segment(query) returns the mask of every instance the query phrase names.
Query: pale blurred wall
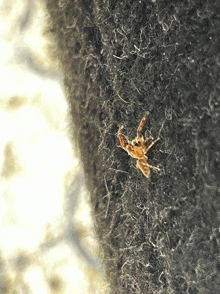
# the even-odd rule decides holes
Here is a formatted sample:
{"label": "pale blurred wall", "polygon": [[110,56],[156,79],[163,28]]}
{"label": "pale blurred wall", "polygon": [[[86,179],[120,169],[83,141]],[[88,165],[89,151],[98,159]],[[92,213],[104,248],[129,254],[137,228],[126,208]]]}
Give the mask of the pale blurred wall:
{"label": "pale blurred wall", "polygon": [[95,236],[89,201],[89,194],[85,187],[81,164],[73,147],[72,131],[73,127],[69,114],[69,107],[63,90],[62,75],[59,71],[56,49],[53,38],[49,30],[49,20],[44,4],[36,1],[9,1],[3,0],[0,4],[0,65],[1,69],[0,88],[0,206],[0,293],[108,293],[108,287],[104,279],[104,272],[100,262],[101,251]]}

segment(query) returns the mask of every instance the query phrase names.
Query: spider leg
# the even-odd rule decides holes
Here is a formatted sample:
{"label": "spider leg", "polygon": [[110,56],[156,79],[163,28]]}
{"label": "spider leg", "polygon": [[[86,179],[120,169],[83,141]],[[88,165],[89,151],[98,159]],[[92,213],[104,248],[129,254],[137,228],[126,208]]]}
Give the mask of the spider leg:
{"label": "spider leg", "polygon": [[145,150],[145,155],[151,147],[153,147],[154,144],[159,140],[161,139],[159,138],[158,138],[152,142]]}
{"label": "spider leg", "polygon": [[118,132],[118,137],[120,141],[121,147],[125,149],[126,145],[122,134],[121,131],[122,130],[124,126],[121,126]]}
{"label": "spider leg", "polygon": [[141,136],[141,132],[144,125],[147,117],[149,113],[150,112],[147,112],[141,121],[139,126],[137,130],[137,138],[140,138]]}
{"label": "spider leg", "polygon": [[131,144],[134,145],[135,143],[139,145],[137,146],[142,146],[149,140],[153,140],[153,136],[152,138],[151,136],[145,139],[144,139],[142,135],[138,138],[137,136],[133,141],[132,139]]}
{"label": "spider leg", "polygon": [[153,166],[152,166],[147,163],[149,168],[150,168],[160,171],[160,168]]}
{"label": "spider leg", "polygon": [[143,143],[144,144],[149,140],[153,140],[153,137],[149,136],[151,137],[146,138]]}

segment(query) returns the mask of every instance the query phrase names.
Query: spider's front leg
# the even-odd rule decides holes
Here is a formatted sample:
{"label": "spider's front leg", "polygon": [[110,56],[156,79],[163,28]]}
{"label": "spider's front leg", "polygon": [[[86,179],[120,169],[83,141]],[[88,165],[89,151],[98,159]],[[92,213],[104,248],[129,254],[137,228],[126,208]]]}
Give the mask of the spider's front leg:
{"label": "spider's front leg", "polygon": [[120,141],[121,147],[126,150],[126,145],[122,134],[121,131],[122,130],[124,126],[121,126],[118,132],[118,137]]}
{"label": "spider's front leg", "polygon": [[147,112],[144,117],[143,117],[137,130],[137,138],[140,138],[141,136],[141,132],[145,123],[147,117],[149,113],[150,112]]}

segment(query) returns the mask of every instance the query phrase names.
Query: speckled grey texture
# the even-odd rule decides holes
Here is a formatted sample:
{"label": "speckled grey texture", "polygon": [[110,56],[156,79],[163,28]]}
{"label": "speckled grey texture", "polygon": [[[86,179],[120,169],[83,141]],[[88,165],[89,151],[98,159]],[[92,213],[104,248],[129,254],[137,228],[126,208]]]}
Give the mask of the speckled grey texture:
{"label": "speckled grey texture", "polygon": [[[148,293],[173,294],[220,293],[220,234],[219,230],[220,216],[220,48],[220,2],[211,0],[195,1],[148,1],[123,1],[99,0],[89,1],[49,0],[48,5],[54,33],[57,39],[67,87],[72,107],[72,114],[87,179],[87,183],[92,195],[91,199],[96,220],[97,232],[104,251],[104,262],[113,293]],[[149,180],[135,166],[135,162],[120,146],[116,133],[121,125],[125,126],[123,133],[129,140],[134,139],[138,125],[146,111],[151,112],[142,133],[161,138],[149,153],[149,163],[161,168],[160,172],[151,171]]]}

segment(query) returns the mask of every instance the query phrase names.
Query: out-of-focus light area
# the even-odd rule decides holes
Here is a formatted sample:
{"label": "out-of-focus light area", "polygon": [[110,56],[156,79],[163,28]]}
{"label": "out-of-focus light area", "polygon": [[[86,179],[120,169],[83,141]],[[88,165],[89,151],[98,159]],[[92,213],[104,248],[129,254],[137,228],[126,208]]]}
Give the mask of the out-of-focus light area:
{"label": "out-of-focus light area", "polygon": [[58,61],[53,37],[50,31],[48,14],[44,2],[27,0],[0,0],[0,161],[0,293],[68,293],[93,294],[108,293],[108,286],[104,277],[104,272],[101,262],[101,251],[95,235],[88,191],[86,189],[81,164],[76,151],[73,147],[73,127],[69,113],[69,106],[63,90],[63,76],[58,70]]}

